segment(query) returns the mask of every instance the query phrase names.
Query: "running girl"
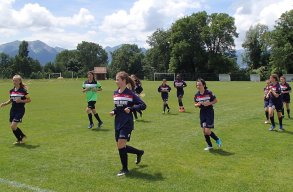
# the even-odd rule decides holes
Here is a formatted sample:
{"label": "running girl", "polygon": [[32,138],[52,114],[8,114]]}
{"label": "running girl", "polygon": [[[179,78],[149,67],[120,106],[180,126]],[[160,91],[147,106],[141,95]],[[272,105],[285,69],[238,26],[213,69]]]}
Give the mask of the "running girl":
{"label": "running girl", "polygon": [[88,104],[86,110],[87,115],[88,113],[88,118],[90,123],[88,127],[89,129],[93,128],[94,125],[92,117],[92,115],[93,113],[98,122],[98,124],[97,128],[99,128],[101,127],[103,123],[100,118],[97,112],[96,111],[95,104],[97,100],[97,93],[98,91],[102,91],[101,84],[95,80],[94,73],[91,71],[90,70],[87,74],[88,76],[88,80],[83,83],[83,88],[82,92],[86,93],[86,97]]}
{"label": "running girl", "polygon": [[264,89],[264,107],[266,119],[265,124],[268,124],[269,122],[269,93],[268,95],[270,88],[270,81],[268,80],[266,80],[266,87]]}
{"label": "running girl", "polygon": [[174,86],[177,90],[177,95],[179,106],[179,112],[185,112],[185,111],[182,100],[184,95],[184,89],[182,89],[188,85],[185,83],[186,82],[182,80],[180,75],[179,74],[176,76],[176,80],[174,82]]}
{"label": "running girl", "polygon": [[[283,76],[281,76],[280,79],[280,84],[282,92],[282,95],[283,103],[286,107],[287,112],[288,116],[289,119],[290,117],[290,95],[291,89],[290,85],[286,82],[286,78]],[[283,106],[282,113],[283,118],[284,116],[284,108]]]}
{"label": "running girl", "polygon": [[1,107],[3,107],[11,103],[12,103],[12,106],[10,112],[10,118],[9,120],[11,124],[10,126],[17,140],[14,144],[24,144],[26,137],[26,136],[18,126],[18,124],[22,122],[22,119],[25,113],[25,104],[31,102],[31,100],[26,89],[26,86],[23,84],[21,76],[17,75],[16,74],[13,78],[13,80],[14,88],[10,90],[10,99],[7,101],[1,104]]}
{"label": "running girl", "polygon": [[163,79],[163,81],[161,85],[159,86],[158,91],[159,93],[160,91],[163,102],[163,114],[165,114],[166,107],[168,110],[168,114],[170,111],[170,109],[167,102],[168,100],[168,95],[170,94],[168,94],[171,90],[171,88],[168,84],[167,86],[167,82],[166,79]]}
{"label": "running girl", "polygon": [[206,83],[203,79],[199,79],[198,81],[197,79],[196,86],[198,91],[195,95],[194,99],[195,103],[195,107],[201,108],[200,109],[200,124],[202,128],[206,142],[207,142],[207,147],[203,149],[205,150],[209,150],[213,148],[212,145],[210,138],[211,137],[215,140],[219,148],[220,146],[221,148],[222,143],[221,139],[216,136],[214,132],[210,130],[214,128],[214,112],[213,105],[218,102],[217,101],[216,97],[212,92],[207,89]]}
{"label": "running girl", "polygon": [[121,171],[116,176],[121,176],[126,174],[129,172],[128,167],[128,153],[135,154],[137,155],[136,160],[136,164],[140,163],[142,155],[144,154],[144,150],[139,150],[126,144],[130,139],[131,133],[134,127],[133,118],[131,112],[135,110],[142,110],[146,109],[145,103],[132,91],[127,88],[127,84],[134,86],[134,82],[129,76],[126,72],[118,72],[116,75],[116,82],[118,89],[115,91],[113,96],[115,108],[110,113],[111,117],[115,115],[115,137],[117,146],[119,153],[122,166]]}
{"label": "running girl", "polygon": [[277,112],[278,117],[279,121],[279,130],[282,131],[283,131],[282,118],[282,112],[283,104],[281,92],[281,88],[279,83],[278,82],[278,77],[276,74],[272,74],[270,77],[270,82],[271,82],[269,94],[269,114],[271,122],[271,128],[268,130],[271,131],[275,129],[274,112],[275,109]]}

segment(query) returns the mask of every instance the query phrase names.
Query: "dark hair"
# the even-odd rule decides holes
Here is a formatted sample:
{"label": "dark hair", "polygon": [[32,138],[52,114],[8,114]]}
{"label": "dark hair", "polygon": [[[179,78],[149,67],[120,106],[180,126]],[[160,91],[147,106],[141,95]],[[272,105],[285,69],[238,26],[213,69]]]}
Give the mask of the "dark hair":
{"label": "dark hair", "polygon": [[94,72],[93,71],[89,71],[88,70],[87,75],[91,74],[93,76],[93,80],[96,81]]}
{"label": "dark hair", "polygon": [[181,76],[182,75],[178,74],[176,75],[176,79],[180,79],[181,81]]}
{"label": "dark hair", "polygon": [[281,76],[280,79],[282,78],[285,79],[286,82],[286,77],[285,76]]}
{"label": "dark hair", "polygon": [[279,80],[278,75],[276,74],[271,74],[270,78],[271,77],[274,78],[278,83]]}
{"label": "dark hair", "polygon": [[130,84],[133,89],[135,87],[135,83],[132,78],[128,75],[129,74],[124,71],[120,71],[122,72],[119,72],[115,75],[121,78],[122,80],[126,80],[126,84]]}
{"label": "dark hair", "polygon": [[200,78],[196,81],[199,82],[201,82],[204,87],[205,90],[209,89],[208,88],[206,85],[206,83],[204,79]]}

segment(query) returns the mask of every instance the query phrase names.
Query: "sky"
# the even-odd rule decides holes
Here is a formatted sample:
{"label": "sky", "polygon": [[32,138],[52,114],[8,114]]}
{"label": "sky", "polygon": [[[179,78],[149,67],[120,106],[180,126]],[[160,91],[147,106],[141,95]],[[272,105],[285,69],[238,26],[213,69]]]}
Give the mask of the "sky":
{"label": "sky", "polygon": [[267,25],[272,29],[277,19],[285,12],[293,9],[293,0],[184,0],[0,0],[0,44],[6,43],[17,40],[25,40],[27,41],[40,40],[53,47],[60,47],[68,49],[75,49],[78,43],[85,41],[98,43],[104,47],[109,46],[114,46],[125,43],[133,43],[141,47],[149,48],[145,40],[158,28],[168,29],[178,19],[200,11],[205,11],[209,14],[214,13],[226,13],[235,18],[235,24],[240,37],[235,40],[236,49],[240,49],[246,33],[250,26],[255,25],[259,23]]}

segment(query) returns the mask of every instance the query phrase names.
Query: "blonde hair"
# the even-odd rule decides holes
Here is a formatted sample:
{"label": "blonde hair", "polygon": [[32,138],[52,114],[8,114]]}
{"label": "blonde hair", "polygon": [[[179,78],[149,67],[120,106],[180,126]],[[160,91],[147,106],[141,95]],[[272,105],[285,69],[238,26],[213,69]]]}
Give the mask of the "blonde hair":
{"label": "blonde hair", "polygon": [[23,80],[21,76],[19,75],[14,75],[12,79],[18,79],[20,82],[20,87],[21,87],[26,89],[27,87],[27,85],[23,83],[23,81],[21,80]]}

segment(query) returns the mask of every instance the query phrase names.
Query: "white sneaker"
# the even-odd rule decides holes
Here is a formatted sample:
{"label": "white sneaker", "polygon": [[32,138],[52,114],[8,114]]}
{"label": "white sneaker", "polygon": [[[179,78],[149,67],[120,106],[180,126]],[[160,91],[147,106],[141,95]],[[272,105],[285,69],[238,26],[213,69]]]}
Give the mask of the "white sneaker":
{"label": "white sneaker", "polygon": [[269,121],[266,120],[264,123],[267,124],[269,124]]}
{"label": "white sneaker", "polygon": [[206,146],[208,147],[204,148],[205,152],[206,151],[213,149],[214,148],[210,146]]}

